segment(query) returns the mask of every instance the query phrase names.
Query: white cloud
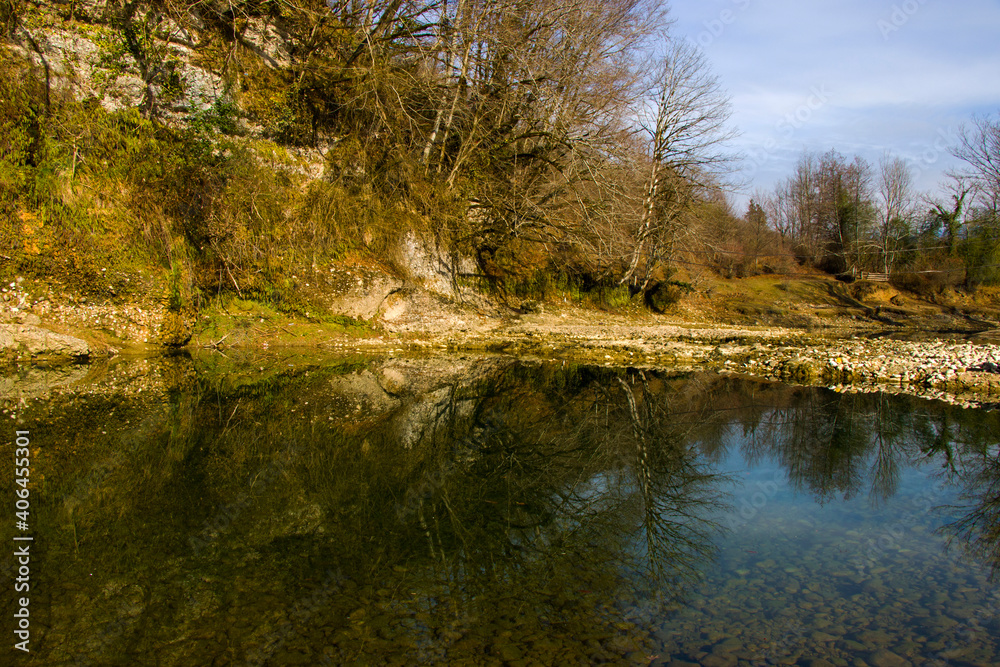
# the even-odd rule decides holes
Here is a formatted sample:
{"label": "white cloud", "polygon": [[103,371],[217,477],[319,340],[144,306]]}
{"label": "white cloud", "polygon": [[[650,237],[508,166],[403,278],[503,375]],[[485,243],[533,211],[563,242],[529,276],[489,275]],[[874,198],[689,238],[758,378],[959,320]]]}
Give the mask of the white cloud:
{"label": "white cloud", "polygon": [[[734,110],[733,121],[743,132],[733,147],[758,154],[748,170],[750,187],[769,187],[788,174],[802,150],[822,152],[833,149],[875,161],[884,150],[912,159],[920,187],[934,189],[956,162],[942,149],[942,133],[949,136],[975,113],[1000,112],[1000,49],[996,48],[1000,27],[1000,3],[987,0],[948,2],[941,0],[831,0],[811,2],[788,0],[694,0],[674,2],[675,36],[700,42],[725,88],[731,93]],[[829,91],[829,99],[820,105],[809,103],[817,87]]]}

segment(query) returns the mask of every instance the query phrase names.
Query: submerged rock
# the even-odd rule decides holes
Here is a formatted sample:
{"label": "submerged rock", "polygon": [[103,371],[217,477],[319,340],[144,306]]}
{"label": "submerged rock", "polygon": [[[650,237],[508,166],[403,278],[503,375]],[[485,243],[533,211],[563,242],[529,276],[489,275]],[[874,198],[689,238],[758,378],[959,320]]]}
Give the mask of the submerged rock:
{"label": "submerged rock", "polygon": [[869,656],[868,662],[875,667],[908,667],[911,663],[898,655],[886,649],[879,649]]}

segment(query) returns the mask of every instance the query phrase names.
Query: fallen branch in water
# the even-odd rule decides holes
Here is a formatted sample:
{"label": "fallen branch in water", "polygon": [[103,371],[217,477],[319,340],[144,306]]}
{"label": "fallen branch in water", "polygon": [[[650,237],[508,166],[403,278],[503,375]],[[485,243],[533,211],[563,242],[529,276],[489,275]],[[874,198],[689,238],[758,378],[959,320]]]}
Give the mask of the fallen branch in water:
{"label": "fallen branch in water", "polygon": [[218,349],[224,340],[230,336],[232,332],[229,332],[217,341],[208,343],[202,347],[208,348]]}

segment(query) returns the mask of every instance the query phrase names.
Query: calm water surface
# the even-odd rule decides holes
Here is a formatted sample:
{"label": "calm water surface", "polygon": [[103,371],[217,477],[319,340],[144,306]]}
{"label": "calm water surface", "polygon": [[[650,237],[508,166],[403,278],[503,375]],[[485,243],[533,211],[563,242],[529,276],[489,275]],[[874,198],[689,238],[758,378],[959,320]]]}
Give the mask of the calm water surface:
{"label": "calm water surface", "polygon": [[[498,358],[388,359],[312,359],[290,355],[237,360],[217,356],[76,370],[61,376],[24,375],[3,385],[2,405],[12,441],[14,428],[30,428],[32,443],[32,652],[13,656],[24,665],[571,665],[608,664],[1000,665],[1000,586],[989,579],[1000,558],[1000,419],[996,413],[901,397],[852,395],[713,375],[527,363]],[[14,561],[0,560],[4,590],[13,591]],[[3,597],[8,627],[14,610],[12,593]],[[12,481],[12,461],[5,459],[0,474]]]}

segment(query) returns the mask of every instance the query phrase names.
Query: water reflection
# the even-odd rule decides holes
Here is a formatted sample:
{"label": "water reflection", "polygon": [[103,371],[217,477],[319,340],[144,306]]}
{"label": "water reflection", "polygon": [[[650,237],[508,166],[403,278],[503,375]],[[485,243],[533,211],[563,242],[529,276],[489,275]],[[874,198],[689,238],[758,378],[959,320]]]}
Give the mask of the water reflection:
{"label": "water reflection", "polygon": [[[38,487],[35,649],[26,664],[587,664],[609,662],[766,660],[795,653],[780,609],[837,617],[838,609],[807,576],[843,566],[846,589],[830,589],[884,600],[878,587],[864,589],[892,562],[916,563],[945,553],[916,551],[908,539],[924,540],[937,527],[970,547],[974,560],[962,564],[957,554],[941,555],[973,574],[1000,563],[1000,477],[997,460],[997,414],[900,397],[849,395],[700,374],[529,364],[496,358],[399,360],[270,358],[237,360],[181,358],[140,371],[119,367],[62,393],[3,399],[34,434]],[[913,659],[941,654],[939,647],[969,628],[970,607],[988,609],[994,588],[963,593],[946,572],[932,592],[941,624],[879,637],[853,637],[849,622],[817,620],[794,637],[817,656],[869,655],[883,649]],[[798,540],[766,559],[759,553],[791,523],[840,536],[834,564],[801,555],[828,552]],[[765,648],[744,608],[752,602],[775,636]],[[978,655],[993,655],[994,641],[988,633],[974,643]],[[780,590],[768,582],[769,567],[785,571]],[[11,561],[4,563],[4,585],[11,586]],[[996,620],[980,613],[976,628]]]}
{"label": "water reflection", "polygon": [[944,531],[955,539],[978,559],[991,564],[993,579],[1000,571],[1000,448],[994,446],[982,451],[981,455],[963,468],[962,481],[965,487],[961,500],[962,517],[945,527]]}

